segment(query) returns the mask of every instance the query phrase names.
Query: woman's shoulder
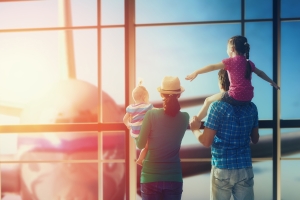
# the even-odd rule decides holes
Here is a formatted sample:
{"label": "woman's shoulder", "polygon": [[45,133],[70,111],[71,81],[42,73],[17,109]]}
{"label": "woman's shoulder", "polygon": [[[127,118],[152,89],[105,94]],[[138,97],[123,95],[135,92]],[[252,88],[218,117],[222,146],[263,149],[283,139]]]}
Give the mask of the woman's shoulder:
{"label": "woman's shoulder", "polygon": [[152,107],[152,109],[148,110],[147,113],[159,113],[165,111],[161,108]]}
{"label": "woman's shoulder", "polygon": [[190,116],[189,115],[187,112],[183,112],[181,111],[179,112],[182,116],[182,117],[188,120],[189,120]]}

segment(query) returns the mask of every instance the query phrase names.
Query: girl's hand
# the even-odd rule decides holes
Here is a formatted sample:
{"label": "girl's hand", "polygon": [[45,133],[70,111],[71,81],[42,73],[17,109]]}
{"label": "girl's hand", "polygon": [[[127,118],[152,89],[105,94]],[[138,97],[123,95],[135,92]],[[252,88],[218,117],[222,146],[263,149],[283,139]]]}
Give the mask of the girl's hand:
{"label": "girl's hand", "polygon": [[194,72],[195,73],[193,73],[189,75],[187,75],[185,79],[188,80],[192,81],[193,80],[197,77],[198,74]]}
{"label": "girl's hand", "polygon": [[277,84],[273,82],[274,83],[271,83],[269,84],[278,90],[280,90],[280,88]]}

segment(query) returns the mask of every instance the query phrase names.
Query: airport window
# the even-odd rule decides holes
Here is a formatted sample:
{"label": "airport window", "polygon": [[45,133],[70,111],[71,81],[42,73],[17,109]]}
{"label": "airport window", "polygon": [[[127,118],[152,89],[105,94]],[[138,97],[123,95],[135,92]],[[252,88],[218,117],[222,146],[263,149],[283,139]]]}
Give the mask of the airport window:
{"label": "airport window", "polygon": [[[235,35],[245,35],[250,45],[250,60],[280,85],[281,90],[277,91],[265,81],[253,74],[254,97],[253,101],[257,106],[259,114],[260,142],[252,147],[253,167],[255,175],[254,191],[257,199],[296,199],[297,173],[299,157],[297,140],[300,126],[298,77],[300,73],[298,65],[300,21],[299,11],[300,3],[296,0],[266,0],[262,2],[257,0],[192,0],[188,1],[176,0],[159,0],[147,1],[125,0],[46,0],[44,1],[0,1],[0,112],[0,132],[1,196],[5,199],[35,199],[50,200],[54,194],[62,198],[70,197],[71,193],[87,198],[100,200],[141,199],[139,179],[142,168],[134,163],[139,151],[122,120],[127,104],[132,103],[131,92],[140,79],[149,92],[150,100],[157,107],[161,107],[161,98],[156,89],[160,84],[161,79],[167,75],[178,76],[186,90],[182,97],[182,110],[187,112],[192,116],[198,113],[206,96],[219,92],[217,71],[201,75],[191,82],[184,80],[185,76],[199,68],[212,63],[216,63],[228,57],[226,51],[228,39]],[[189,199],[197,197],[209,198],[209,179],[211,164],[210,149],[202,146],[195,139],[190,130],[187,130],[182,142],[181,157],[184,178],[183,199]]]}

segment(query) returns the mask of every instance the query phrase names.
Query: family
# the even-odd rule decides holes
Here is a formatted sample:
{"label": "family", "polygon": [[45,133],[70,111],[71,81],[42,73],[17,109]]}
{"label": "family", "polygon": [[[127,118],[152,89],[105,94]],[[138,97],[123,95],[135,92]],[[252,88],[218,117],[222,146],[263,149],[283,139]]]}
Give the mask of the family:
{"label": "family", "polygon": [[[253,97],[253,87],[251,83],[251,76],[252,72],[271,84],[275,89],[281,89],[263,71],[259,70],[249,58],[250,47],[245,36],[234,36],[228,40],[227,53],[229,57],[216,64],[212,64],[195,71],[184,78],[191,81],[196,78],[198,74],[206,73],[215,70],[219,70],[218,76],[220,92],[207,98],[198,114],[190,119],[189,113],[180,111],[179,97],[186,90],[181,86],[179,77],[165,76],[157,89],[162,98],[164,108],[154,108],[149,101],[149,95],[145,87],[140,84],[132,91],[132,97],[135,103],[126,107],[126,113],[123,119],[124,123],[130,130],[130,134],[135,140],[137,148],[142,149],[139,157],[136,162],[142,166],[140,184],[142,200],[180,200],[183,192],[183,180],[179,153],[182,140],[188,126],[198,141],[206,147],[211,147],[211,153],[210,200],[229,200],[232,195],[235,200],[254,200],[254,184],[250,143],[256,144],[259,140],[258,113],[256,105],[251,101]],[[201,121],[207,115],[203,131],[199,130]]]}

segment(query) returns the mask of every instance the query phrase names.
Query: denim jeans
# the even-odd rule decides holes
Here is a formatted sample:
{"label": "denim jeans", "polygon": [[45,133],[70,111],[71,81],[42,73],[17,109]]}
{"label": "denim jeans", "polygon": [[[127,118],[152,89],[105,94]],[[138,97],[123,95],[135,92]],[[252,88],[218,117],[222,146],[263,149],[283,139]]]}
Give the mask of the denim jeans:
{"label": "denim jeans", "polygon": [[159,182],[153,182],[145,183],[141,183],[141,192],[142,200],[179,200],[181,199],[183,183],[182,182],[166,181],[161,181]]}
{"label": "denim jeans", "polygon": [[254,177],[252,168],[236,169],[237,170],[220,169],[212,166],[211,173],[211,179],[210,200],[229,200],[233,194],[234,200],[254,200],[254,194],[253,187],[254,183],[253,178]]}
{"label": "denim jeans", "polygon": [[222,96],[221,101],[228,103],[234,106],[240,106],[249,104],[252,101],[240,101],[235,99],[230,96],[229,97],[228,91],[227,91],[223,93]]}

